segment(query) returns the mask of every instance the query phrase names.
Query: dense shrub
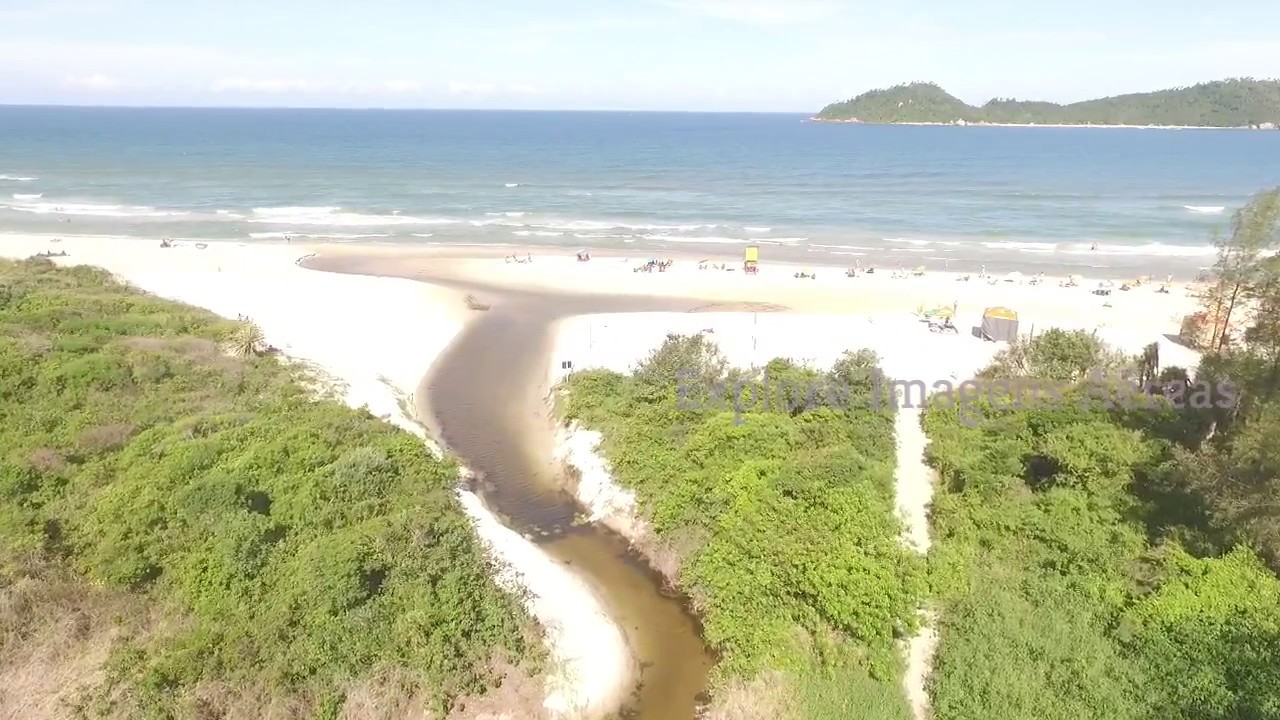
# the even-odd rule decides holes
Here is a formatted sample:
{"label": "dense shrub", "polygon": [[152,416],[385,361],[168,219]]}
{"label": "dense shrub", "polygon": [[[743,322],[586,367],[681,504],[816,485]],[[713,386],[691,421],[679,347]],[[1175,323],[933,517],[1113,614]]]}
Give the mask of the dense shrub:
{"label": "dense shrub", "polygon": [[774,359],[763,373],[729,369],[717,350],[701,336],[672,336],[629,376],[601,370],[576,373],[566,382],[564,416],[603,433],[602,451],[619,483],[635,490],[658,535],[683,553],[679,580],[703,618],[706,638],[720,657],[715,683],[722,688],[782,671],[794,684],[786,710],[798,717],[844,717],[855,707],[863,718],[902,718],[907,713],[899,686],[900,666],[893,638],[913,627],[923,584],[921,561],[901,544],[893,499],[894,444],[892,407],[872,402],[874,357],[868,353],[849,354],[828,373]]}
{"label": "dense shrub", "polygon": [[[1098,390],[1081,384],[1053,403],[1015,406],[989,403],[962,419],[955,408],[932,405],[923,418],[932,443],[928,453],[941,476],[931,515],[935,542],[930,558],[930,583],[939,606],[941,639],[930,683],[935,718],[946,720],[1280,718],[1276,667],[1280,669],[1280,584],[1249,549],[1201,545],[1208,557],[1192,558],[1177,542],[1197,516],[1165,481],[1170,458],[1180,453],[1172,443],[1193,426],[1156,397],[1137,409],[1084,402]],[[1114,354],[1083,333],[1054,332],[1019,344],[982,374],[989,379],[1019,375],[1075,381],[1114,363]]]}
{"label": "dense shrub", "polygon": [[[519,656],[527,624],[517,603],[496,588],[479,543],[454,498],[455,467],[432,458],[415,437],[333,401],[311,401],[286,367],[274,358],[230,358],[218,350],[238,326],[208,313],[131,291],[97,270],[32,263],[0,263],[0,283],[9,289],[0,322],[0,595],[60,565],[76,569],[91,583],[144,598],[165,623],[121,629],[106,681],[85,708],[133,717],[173,717],[185,694],[210,684],[255,685],[272,697],[311,697],[310,711],[322,714],[339,708],[344,690],[363,677],[390,668],[408,673],[408,694],[429,697],[437,708],[490,685],[484,668],[498,647]],[[18,627],[11,639],[39,629]],[[33,613],[31,623],[53,621]]]}

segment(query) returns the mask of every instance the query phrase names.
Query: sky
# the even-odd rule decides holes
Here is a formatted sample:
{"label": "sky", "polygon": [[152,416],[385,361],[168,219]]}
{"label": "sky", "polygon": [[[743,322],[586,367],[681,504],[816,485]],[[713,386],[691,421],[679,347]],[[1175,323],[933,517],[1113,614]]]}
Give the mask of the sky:
{"label": "sky", "polygon": [[1273,0],[1083,0],[1038,4],[1019,0],[878,0],[244,0],[0,0],[0,104],[572,109],[811,112],[869,89],[918,80],[933,81],[966,101],[980,103],[994,96],[1063,102],[1234,77],[1280,78],[1280,3]]}

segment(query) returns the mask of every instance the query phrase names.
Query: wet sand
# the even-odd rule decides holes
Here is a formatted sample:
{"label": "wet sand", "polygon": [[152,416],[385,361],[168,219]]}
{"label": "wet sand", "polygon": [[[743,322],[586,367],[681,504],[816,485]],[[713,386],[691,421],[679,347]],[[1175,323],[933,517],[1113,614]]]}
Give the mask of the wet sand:
{"label": "wet sand", "polygon": [[636,720],[677,720],[692,718],[703,693],[712,662],[695,618],[687,611],[685,599],[665,592],[661,578],[616,533],[595,525],[576,523],[580,507],[564,488],[551,459],[552,419],[548,403],[547,371],[551,325],[561,318],[597,312],[691,311],[707,303],[690,299],[576,295],[570,296],[507,290],[437,275],[420,263],[382,257],[337,256],[307,259],[306,267],[328,271],[401,277],[433,282],[475,294],[492,309],[478,312],[476,318],[441,357],[415,393],[419,416],[427,419],[437,437],[477,475],[477,489],[488,505],[507,519],[510,527],[531,537],[556,559],[577,569],[601,597],[625,635],[640,668],[635,695],[623,712]]}

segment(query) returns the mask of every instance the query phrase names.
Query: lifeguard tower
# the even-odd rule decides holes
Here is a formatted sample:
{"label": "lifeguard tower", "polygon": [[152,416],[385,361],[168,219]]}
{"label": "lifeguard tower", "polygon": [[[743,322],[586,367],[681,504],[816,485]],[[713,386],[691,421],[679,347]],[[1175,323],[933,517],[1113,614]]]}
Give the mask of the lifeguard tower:
{"label": "lifeguard tower", "polygon": [[745,250],[744,264],[743,269],[745,274],[758,274],[758,258],[759,250],[758,246],[748,246]]}

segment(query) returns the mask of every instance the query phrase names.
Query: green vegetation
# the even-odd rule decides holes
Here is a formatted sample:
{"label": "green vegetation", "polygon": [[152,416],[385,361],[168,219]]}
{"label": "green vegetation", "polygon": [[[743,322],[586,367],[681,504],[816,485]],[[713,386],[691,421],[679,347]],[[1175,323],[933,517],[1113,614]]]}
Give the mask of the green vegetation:
{"label": "green vegetation", "polygon": [[[607,371],[583,371],[567,380],[564,415],[604,434],[601,449],[619,483],[635,490],[660,539],[682,558],[677,577],[703,619],[706,639],[719,655],[712,691],[722,711],[734,707],[734,717],[779,719],[858,718],[900,720],[910,716],[898,682],[902,671],[893,639],[913,629],[924,580],[922,560],[901,545],[893,501],[895,443],[889,402],[872,403],[874,356],[864,351],[847,355],[826,374],[775,359],[766,366],[774,411],[757,404],[736,422],[732,406],[687,409],[695,397],[714,399],[716,382],[741,382],[741,397],[763,397],[761,374],[728,369],[712,344],[701,336],[672,336],[629,376]],[[691,374],[685,403],[678,403],[675,381],[681,371]],[[802,402],[804,389],[824,388],[812,403]],[[825,388],[847,389],[847,398],[837,398]]]}
{"label": "green vegetation", "polygon": [[1280,426],[1280,336],[1274,332],[1280,281],[1275,255],[1279,190],[1261,195],[1235,219],[1232,238],[1222,242],[1218,287],[1206,301],[1236,298],[1239,307],[1261,308],[1237,339],[1204,359],[1196,381],[1211,386],[1230,381],[1239,400],[1224,407],[1177,407],[1168,399],[1187,395],[1186,372],[1168,367],[1141,388],[1126,380],[1081,382],[1082,368],[1114,369],[1116,356],[1087,334],[1052,331],[1012,346],[983,375],[988,379],[1019,377],[1077,383],[1062,401],[1006,403],[1003,395],[983,400],[979,413],[933,403],[924,416],[931,460],[941,475],[932,514],[935,543],[930,556],[930,584],[940,612],[940,641],[930,688],[937,720],[1058,720],[1096,718],[1145,720],[1280,719],[1280,582],[1274,574],[1280,555],[1280,458],[1274,447]]}
{"label": "green vegetation", "polygon": [[979,107],[970,106],[931,83],[911,83],[867,92],[849,100],[829,105],[815,116],[821,120],[875,123],[968,123],[1040,124],[1237,127],[1280,127],[1280,80],[1231,79],[1154,92],[1129,94],[1062,105],[1046,102],[994,99]]}
{"label": "green vegetation", "polygon": [[351,701],[377,708],[377,696],[418,703],[395,716],[443,713],[460,698],[485,691],[497,681],[492,668],[517,661],[536,644],[518,601],[499,590],[474,532],[455,501],[455,466],[434,459],[414,436],[331,400],[313,401],[304,377],[269,355],[257,328],[127,289],[96,268],[57,269],[47,259],[0,263],[0,673],[16,695],[0,691],[0,715],[43,706],[51,717],[69,712],[45,702],[55,694],[80,716],[129,718],[334,717]]}

